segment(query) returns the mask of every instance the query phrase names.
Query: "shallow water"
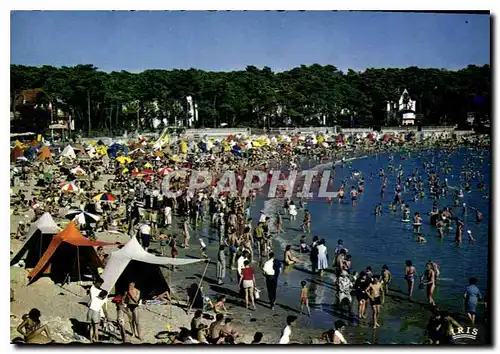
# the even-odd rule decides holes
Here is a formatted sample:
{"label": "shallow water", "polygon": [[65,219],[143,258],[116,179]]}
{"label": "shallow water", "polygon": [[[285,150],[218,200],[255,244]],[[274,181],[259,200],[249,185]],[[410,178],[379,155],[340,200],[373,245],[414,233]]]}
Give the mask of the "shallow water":
{"label": "shallow water", "polygon": [[[379,168],[387,168],[389,154],[381,154],[353,161],[342,168],[337,166],[333,190],[337,190],[342,180],[350,175],[353,169],[361,171],[365,178],[365,191],[354,208],[349,201],[339,204],[335,201],[330,205],[325,200],[313,199],[306,205],[312,215],[312,234],[326,239],[328,249],[332,256],[338,239],[342,239],[353,258],[353,270],[360,271],[370,264],[375,274],[380,272],[383,264],[387,264],[393,275],[391,298],[383,306],[380,322],[382,327],[373,332],[369,327],[369,321],[361,325],[354,324],[347,331],[351,342],[358,343],[368,342],[381,344],[400,343],[420,343],[423,338],[423,329],[430,314],[422,305],[426,304],[425,292],[416,285],[412,303],[406,296],[406,283],[403,278],[405,260],[411,259],[420,275],[424,270],[426,261],[431,258],[440,265],[441,276],[434,297],[440,308],[455,312],[463,313],[463,294],[469,278],[473,276],[478,279],[478,286],[484,295],[488,289],[488,241],[489,199],[483,199],[484,192],[477,190],[478,180],[471,180],[472,191],[464,196],[460,203],[466,203],[479,209],[485,215],[482,223],[475,223],[475,214],[469,209],[467,217],[462,215],[462,206],[453,208],[453,213],[465,222],[462,246],[454,244],[455,227],[440,241],[436,229],[430,226],[429,212],[432,208],[433,199],[427,198],[414,202],[412,192],[403,192],[403,198],[410,205],[412,217],[415,211],[419,211],[423,217],[422,233],[427,240],[425,244],[416,243],[411,223],[403,223],[401,213],[390,214],[388,207],[394,196],[393,190],[396,182],[396,172],[389,173],[388,189],[383,200],[380,196],[381,179],[377,176]],[[293,304],[299,300],[300,280],[309,280],[312,317],[312,328],[328,329],[338,317],[332,311],[334,292],[331,287],[331,274],[326,274],[323,280],[300,269],[311,269],[306,254],[306,262],[288,275],[288,284],[283,284],[286,278],[282,275],[277,297]],[[449,186],[459,187],[459,176],[461,171],[471,164],[466,160],[474,155],[477,168],[484,177],[485,186],[490,187],[490,153],[485,151],[483,163],[478,160],[479,152],[464,148],[451,156],[449,160],[453,170],[447,175],[440,171],[440,179],[448,178]],[[402,154],[394,154],[393,166],[403,165],[405,176],[417,168],[426,182],[426,176],[422,168],[422,161],[434,158],[436,164],[446,159],[447,155],[437,150],[418,153],[414,152],[406,159],[401,159]],[[285,233],[276,238],[275,254],[282,256],[277,247],[283,249],[286,244],[298,245],[301,233],[300,228],[304,211],[300,211],[295,222],[284,218]],[[282,206],[282,200],[259,201],[253,212],[254,221],[258,218],[259,211],[265,208],[267,215],[274,215],[273,210]],[[453,205],[452,190],[447,197],[439,197],[439,208]],[[383,216],[374,216],[374,207],[379,201],[383,203]],[[470,230],[477,243],[468,244],[466,230]],[[482,317],[482,308],[478,305],[478,317]],[[369,180],[370,171],[375,175]],[[371,317],[371,308],[366,312]]]}

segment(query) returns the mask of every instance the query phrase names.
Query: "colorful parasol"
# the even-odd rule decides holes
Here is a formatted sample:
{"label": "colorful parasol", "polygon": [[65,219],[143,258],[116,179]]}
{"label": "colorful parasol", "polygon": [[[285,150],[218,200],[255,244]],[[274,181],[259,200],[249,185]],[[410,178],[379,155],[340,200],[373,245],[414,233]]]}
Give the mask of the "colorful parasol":
{"label": "colorful parasol", "polygon": [[75,184],[71,183],[61,184],[61,191],[66,192],[73,192],[75,193],[79,191],[79,189]]}
{"label": "colorful parasol", "polygon": [[110,193],[100,193],[94,197],[95,200],[102,201],[107,201],[112,202],[116,201],[116,197],[114,196]]}

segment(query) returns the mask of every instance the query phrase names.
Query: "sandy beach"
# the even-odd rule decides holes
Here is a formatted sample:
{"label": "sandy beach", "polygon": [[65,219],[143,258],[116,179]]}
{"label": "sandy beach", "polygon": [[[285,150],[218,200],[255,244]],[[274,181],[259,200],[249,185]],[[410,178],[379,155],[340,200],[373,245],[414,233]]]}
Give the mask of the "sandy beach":
{"label": "sandy beach", "polygon": [[[216,279],[217,239],[205,220],[205,224],[197,228],[193,226],[191,248],[187,249],[179,248],[179,258],[200,258],[200,250],[198,244],[198,236],[202,237],[208,245],[207,252],[210,261],[206,273],[201,282],[205,296],[214,297],[223,294],[227,296],[227,305],[233,326],[239,334],[236,342],[250,343],[255,332],[260,331],[264,334],[263,343],[277,343],[285,326],[286,316],[292,314],[298,315],[298,300],[293,300],[281,295],[279,289],[277,305],[273,312],[269,308],[263,274],[256,266],[256,283],[261,292],[261,299],[256,301],[257,311],[245,310],[243,300],[237,295],[236,270],[227,269],[227,274],[224,285],[218,285]],[[14,293],[14,300],[11,304],[11,340],[15,341],[20,336],[16,329],[22,321],[22,316],[32,308],[38,308],[42,314],[42,322],[50,327],[55,342],[60,343],[80,342],[89,343],[86,332],[86,320],[88,296],[84,286],[90,286],[90,281],[79,284],[75,282],[62,286],[56,285],[48,277],[42,277],[28,287],[27,270],[17,266],[11,266],[11,288]],[[171,289],[174,300],[171,305],[141,305],[139,309],[141,318],[143,340],[132,339],[132,343],[168,343],[168,332],[178,332],[183,326],[188,328],[193,314],[186,312],[188,306],[186,288],[194,283],[198,284],[206,267],[206,262],[177,267],[173,273],[167,268],[163,272]],[[303,168],[330,169],[333,164],[340,164],[342,157],[347,164],[351,159],[359,158],[385,151],[416,151],[427,148],[429,145],[413,143],[381,149],[360,146],[355,150],[347,153],[343,152],[328,156],[326,160],[321,160],[316,157],[302,156],[297,159]],[[302,343],[320,343],[319,336],[322,331],[315,326],[314,318],[303,315],[298,318],[293,340]],[[131,236],[119,231],[110,232],[96,232],[97,241],[126,244]],[[24,193],[29,200],[39,187],[33,187],[36,182],[33,178],[22,185],[15,186],[11,189],[14,194]],[[11,215],[11,233],[15,233],[18,223],[22,220],[26,222],[33,220],[35,212],[31,209],[18,215]],[[263,211],[267,215],[273,215],[282,201],[275,199],[271,201],[260,195],[257,203],[264,203]],[[185,217],[174,214],[173,225],[167,232],[171,234],[181,235]],[[291,240],[273,236],[273,243],[277,258],[281,259],[282,249]],[[120,343],[119,334],[115,329],[114,333],[103,333],[101,341],[105,343]],[[397,313],[405,307],[420,307],[419,303],[399,305],[389,302],[388,310]],[[109,175],[102,175],[99,181],[95,183],[95,190],[104,190],[106,181],[115,176]],[[11,237],[11,259],[24,243]],[[345,336],[352,343],[363,344],[367,339],[361,339],[352,332]],[[115,305],[109,302],[107,306],[110,321],[116,321],[116,312]],[[61,222],[69,208],[59,210],[59,215],[52,215],[57,223]],[[159,242],[152,242],[149,252],[159,254]],[[206,311],[203,323],[210,325],[210,316],[215,316],[214,312]],[[255,207],[255,201],[251,211],[254,218],[258,217],[260,208]],[[333,299],[335,292],[331,286],[331,294],[324,295]],[[108,247],[105,252],[111,253],[117,247]],[[457,143],[449,143],[441,145],[453,147]],[[420,343],[423,337],[414,339],[416,343]],[[327,272],[326,283],[332,279]],[[119,212],[124,213],[123,206],[119,206]],[[309,268],[307,262],[303,266]]]}

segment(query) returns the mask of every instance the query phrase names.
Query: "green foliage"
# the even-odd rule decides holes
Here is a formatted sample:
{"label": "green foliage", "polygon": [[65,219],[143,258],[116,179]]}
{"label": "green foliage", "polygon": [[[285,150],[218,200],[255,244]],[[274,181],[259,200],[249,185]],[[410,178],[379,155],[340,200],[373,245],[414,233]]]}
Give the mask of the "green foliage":
{"label": "green foliage", "polygon": [[387,100],[397,102],[404,88],[408,89],[412,98],[417,100],[417,111],[422,118],[422,124],[464,123],[468,112],[475,112],[480,116],[490,115],[491,73],[489,64],[481,67],[471,65],[459,71],[411,67],[403,69],[368,69],[363,72],[350,71],[343,73],[334,66],[313,64],[309,66],[304,65],[284,72],[274,73],[268,66],[261,69],[249,65],[246,70],[229,72],[208,72],[194,69],[184,70],[149,70],[139,73],[131,73],[124,71],[107,73],[100,71],[92,65],[81,65],[57,68],[51,66],[31,67],[11,64],[11,100],[14,106],[23,90],[31,88],[41,88],[44,93],[41,99],[43,103],[53,102],[54,107],[72,115],[78,130],[97,129],[115,133],[137,129],[147,130],[153,127],[153,119],[167,119],[169,126],[186,121],[187,114],[186,96],[191,95],[198,106],[199,118],[196,127],[216,127],[225,122],[229,126],[269,127],[286,125],[295,126],[320,125],[325,117],[327,125],[338,125],[374,126],[397,123],[397,117],[388,117],[385,109]]}

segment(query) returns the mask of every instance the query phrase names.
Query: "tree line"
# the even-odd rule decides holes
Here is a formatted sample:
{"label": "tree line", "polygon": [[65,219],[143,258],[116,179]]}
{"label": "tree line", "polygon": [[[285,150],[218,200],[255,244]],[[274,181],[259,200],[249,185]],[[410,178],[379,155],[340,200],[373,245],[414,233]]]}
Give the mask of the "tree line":
{"label": "tree line", "polygon": [[[303,65],[284,72],[274,72],[268,67],[248,66],[245,70],[228,72],[212,72],[194,69],[184,70],[146,70],[140,73],[123,71],[103,72],[91,64],[67,67],[11,65],[11,112],[20,112],[13,129],[44,126],[49,118],[48,103],[52,101],[52,108],[72,116],[77,129],[89,134],[96,130],[118,135],[124,131],[153,129],[155,119],[166,120],[169,126],[186,121],[188,117],[186,97],[191,95],[198,108],[198,119],[195,123],[196,128],[214,128],[222,124],[231,127],[244,127],[313,126],[317,125],[368,126],[399,125],[400,116],[386,113],[387,101],[397,102],[404,89],[408,90],[411,98],[417,101],[418,123],[424,125],[465,124],[468,112],[474,112],[479,117],[486,117],[490,115],[491,74],[490,65],[479,66],[470,65],[466,68],[454,71],[441,69],[410,67],[406,68],[370,69],[360,72],[349,70],[345,73],[330,65]],[[40,89],[36,94],[35,104],[23,104],[23,91],[36,88]]]}

